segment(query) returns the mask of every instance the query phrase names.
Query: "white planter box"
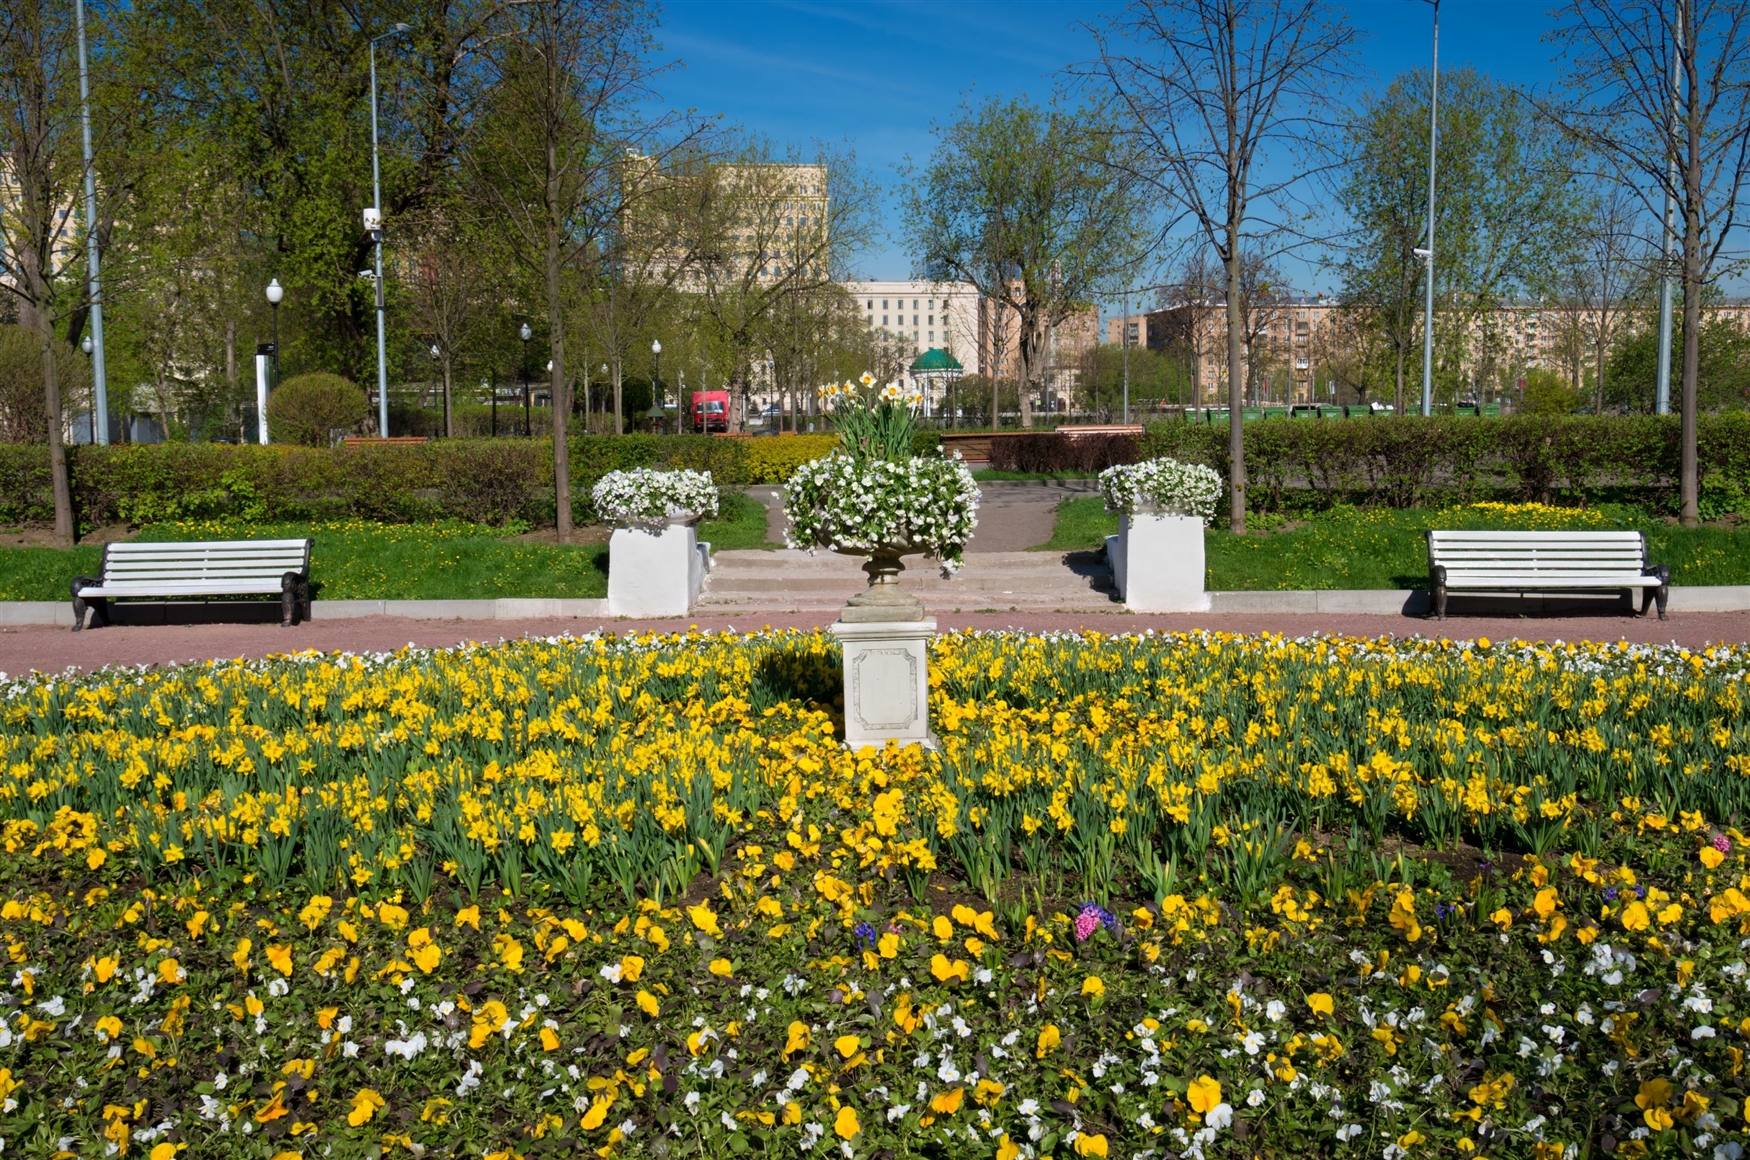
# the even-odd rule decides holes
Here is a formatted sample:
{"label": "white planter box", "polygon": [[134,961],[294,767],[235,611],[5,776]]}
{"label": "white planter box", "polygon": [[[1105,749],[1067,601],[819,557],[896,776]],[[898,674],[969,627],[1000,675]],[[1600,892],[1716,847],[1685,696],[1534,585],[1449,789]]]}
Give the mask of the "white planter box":
{"label": "white planter box", "polygon": [[865,746],[882,747],[889,741],[935,748],[937,743],[929,727],[927,645],[937,626],[934,618],[921,620],[857,623],[835,622],[829,629],[839,640],[843,651],[845,744],[854,751]]}
{"label": "white planter box", "polygon": [[1116,587],[1129,610],[1151,612],[1208,611],[1211,602],[1205,589],[1206,577],[1203,521],[1195,517],[1157,514],[1121,515],[1119,535],[1106,538],[1107,549]]}
{"label": "white planter box", "polygon": [[692,611],[709,569],[710,543],[698,541],[693,523],[675,523],[658,532],[641,529],[616,529],[611,536],[607,607],[610,616],[641,618],[686,616]]}

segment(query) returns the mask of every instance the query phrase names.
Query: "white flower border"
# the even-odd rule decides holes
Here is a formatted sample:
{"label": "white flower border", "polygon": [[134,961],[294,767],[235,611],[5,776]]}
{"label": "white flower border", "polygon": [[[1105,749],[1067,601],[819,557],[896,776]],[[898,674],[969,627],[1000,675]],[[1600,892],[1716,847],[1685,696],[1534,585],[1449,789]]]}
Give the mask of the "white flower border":
{"label": "white flower border", "polygon": [[962,567],[964,548],[976,526],[980,493],[969,469],[958,459],[915,457],[902,461],[858,461],[839,451],[801,466],[786,485],[785,510],[789,525],[785,538],[791,547],[867,553],[886,545],[905,544],[939,561],[946,576]]}
{"label": "white flower border", "polygon": [[1100,473],[1101,492],[1108,510],[1133,516],[1150,507],[1161,512],[1197,517],[1207,523],[1214,513],[1224,485],[1219,474],[1206,466],[1185,463],[1168,458],[1159,458],[1137,464],[1115,466]]}
{"label": "white flower border", "polygon": [[591,493],[595,509],[605,522],[617,528],[658,529],[674,522],[690,522],[698,518],[717,515],[719,508],[719,491],[710,472],[687,470],[662,471],[646,467],[609,472],[598,481]]}

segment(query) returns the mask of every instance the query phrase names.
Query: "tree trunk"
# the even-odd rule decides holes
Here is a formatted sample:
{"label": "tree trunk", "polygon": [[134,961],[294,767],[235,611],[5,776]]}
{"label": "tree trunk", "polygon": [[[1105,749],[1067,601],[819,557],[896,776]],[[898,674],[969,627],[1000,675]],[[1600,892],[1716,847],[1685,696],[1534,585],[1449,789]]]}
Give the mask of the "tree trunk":
{"label": "tree trunk", "polygon": [[551,363],[550,373],[550,408],[552,419],[552,447],[556,508],[556,528],[558,543],[570,543],[573,528],[568,458],[568,408],[564,387],[564,322],[560,278],[561,271],[559,246],[561,210],[557,200],[553,145],[548,143],[549,181],[549,207],[546,244],[546,293],[549,318]]}
{"label": "tree trunk", "polygon": [[[225,342],[225,353],[227,396],[231,407],[236,407],[237,391],[235,356],[235,343],[236,321],[232,319],[226,321]],[[278,359],[277,349],[274,357]],[[240,421],[240,432],[243,427]]]}
{"label": "tree trunk", "polygon": [[1019,425],[1024,431],[1033,427],[1033,413],[1030,396],[1030,390],[1033,380],[1035,347],[1033,337],[1036,326],[1023,315],[1020,321],[1020,332],[1018,346],[1019,369],[1018,390],[1018,405]]}
{"label": "tree trunk", "polygon": [[1699,489],[1697,431],[1700,311],[1701,285],[1699,266],[1700,231],[1695,213],[1688,213],[1686,224],[1683,287],[1682,360],[1680,434],[1681,447],[1680,466],[1681,523],[1687,527],[1699,526]]}
{"label": "tree trunk", "polygon": [[1242,351],[1243,347],[1243,330],[1238,229],[1229,229],[1226,260],[1227,286],[1227,327],[1230,482],[1230,531],[1243,536],[1246,530],[1246,477],[1244,460]]}
{"label": "tree trunk", "polygon": [[620,361],[617,355],[613,358],[612,367],[614,426],[615,434],[620,435],[624,433],[623,417],[622,370]]}
{"label": "tree trunk", "polygon": [[69,550],[74,544],[75,528],[66,451],[62,436],[62,412],[54,348],[55,338],[48,320],[39,316],[39,341],[42,360],[50,458],[51,476],[55,513],[55,540],[58,547]]}
{"label": "tree trunk", "polygon": [[1405,352],[1404,347],[1401,343],[1396,346],[1395,377],[1395,385],[1396,391],[1394,416],[1403,416],[1405,403],[1404,390],[1404,366]]}

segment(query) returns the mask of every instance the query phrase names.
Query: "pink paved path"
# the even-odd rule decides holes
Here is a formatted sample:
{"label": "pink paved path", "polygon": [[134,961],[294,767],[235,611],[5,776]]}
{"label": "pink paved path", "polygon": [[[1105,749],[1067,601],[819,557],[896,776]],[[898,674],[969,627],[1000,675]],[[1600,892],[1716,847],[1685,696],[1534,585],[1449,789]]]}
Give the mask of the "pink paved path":
{"label": "pink paved path", "polygon": [[[613,632],[673,631],[687,628],[752,630],[767,626],[811,628],[829,624],[834,614],[825,613],[765,614],[666,621],[619,621],[581,618],[508,621],[435,621],[388,617],[314,621],[291,629],[252,624],[106,627],[75,634],[65,627],[35,626],[0,629],[0,671],[17,675],[27,672],[243,657],[314,648],[326,651],[389,651],[408,644],[439,647],[470,641],[490,642],[530,635],[579,634],[597,629]],[[939,618],[939,628],[1058,630],[1082,628],[1107,632],[1214,630],[1244,633],[1383,635],[1505,639],[1630,641],[1680,644],[1694,649],[1712,643],[1750,643],[1750,612],[1673,614],[1667,622],[1623,617],[1547,617],[1532,619],[1455,617],[1443,623],[1386,615],[1205,614],[1154,615],[1049,613],[961,614]]]}

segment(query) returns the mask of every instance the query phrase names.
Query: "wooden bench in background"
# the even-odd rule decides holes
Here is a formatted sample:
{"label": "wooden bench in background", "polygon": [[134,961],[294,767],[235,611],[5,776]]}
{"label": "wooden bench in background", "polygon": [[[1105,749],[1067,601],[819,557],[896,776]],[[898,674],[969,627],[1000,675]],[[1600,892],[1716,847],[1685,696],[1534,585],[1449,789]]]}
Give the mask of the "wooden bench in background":
{"label": "wooden bench in background", "polygon": [[223,596],[279,594],[282,604],[282,626],[291,627],[300,615],[307,620],[310,614],[309,566],[313,541],[309,539],[154,543],[131,542],[106,544],[99,577],[76,576],[70,583],[76,632],[83,629],[87,607],[92,610],[92,626],[108,622],[108,601],[122,598],[178,599]]}
{"label": "wooden bench in background", "polygon": [[1642,593],[1641,615],[1656,601],[1659,619],[1666,619],[1670,567],[1648,561],[1645,536],[1639,531],[1490,531],[1430,530],[1427,535],[1431,601],[1435,617],[1445,620],[1448,591],[1523,595],[1529,592],[1581,592],[1623,590]]}

